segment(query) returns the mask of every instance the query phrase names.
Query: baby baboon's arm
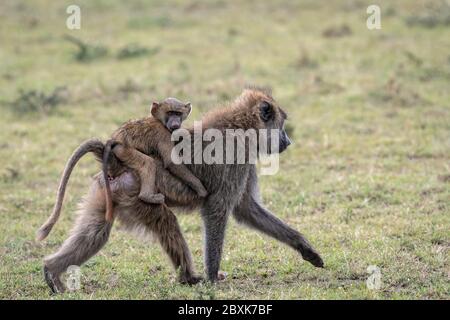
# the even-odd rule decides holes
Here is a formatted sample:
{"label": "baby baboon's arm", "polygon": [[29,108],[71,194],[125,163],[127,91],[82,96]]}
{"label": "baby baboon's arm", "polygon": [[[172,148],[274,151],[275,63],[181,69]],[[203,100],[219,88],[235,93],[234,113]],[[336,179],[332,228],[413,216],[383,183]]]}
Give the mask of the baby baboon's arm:
{"label": "baby baboon's arm", "polygon": [[173,174],[179,178],[196,192],[200,197],[204,197],[208,194],[201,181],[183,164],[176,165],[172,161],[171,156],[173,145],[169,136],[168,140],[160,141],[157,146],[158,152],[164,164],[165,169],[166,168]]}

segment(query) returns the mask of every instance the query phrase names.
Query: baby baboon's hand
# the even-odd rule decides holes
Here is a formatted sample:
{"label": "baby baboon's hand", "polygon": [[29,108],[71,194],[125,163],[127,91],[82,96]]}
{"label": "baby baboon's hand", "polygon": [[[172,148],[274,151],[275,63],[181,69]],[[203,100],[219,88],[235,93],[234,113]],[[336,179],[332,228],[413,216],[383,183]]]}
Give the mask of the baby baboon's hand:
{"label": "baby baboon's hand", "polygon": [[203,185],[199,185],[196,189],[197,190],[195,190],[200,197],[206,197],[208,194],[207,190],[205,189]]}

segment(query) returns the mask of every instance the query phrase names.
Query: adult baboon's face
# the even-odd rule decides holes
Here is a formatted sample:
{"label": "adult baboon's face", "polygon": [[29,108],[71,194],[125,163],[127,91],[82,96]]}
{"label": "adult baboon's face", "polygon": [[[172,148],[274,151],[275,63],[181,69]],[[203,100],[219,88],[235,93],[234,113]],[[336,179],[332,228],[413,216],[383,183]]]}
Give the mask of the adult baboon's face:
{"label": "adult baboon's face", "polygon": [[[280,153],[287,149],[287,147],[292,143],[286,132],[284,126],[285,120],[287,119],[287,115],[277,104],[274,99],[268,96],[264,96],[258,103],[257,106],[259,113],[260,120],[262,124],[262,128],[267,129],[267,154]],[[272,139],[276,139],[275,141]]]}

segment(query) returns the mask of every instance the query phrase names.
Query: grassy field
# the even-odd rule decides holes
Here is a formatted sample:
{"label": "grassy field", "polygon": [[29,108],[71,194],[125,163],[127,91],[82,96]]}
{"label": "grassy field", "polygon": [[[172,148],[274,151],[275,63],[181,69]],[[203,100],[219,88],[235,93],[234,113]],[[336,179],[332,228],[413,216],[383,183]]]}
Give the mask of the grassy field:
{"label": "grassy field", "polygon": [[[223,1],[153,1],[75,1],[81,7],[81,30],[66,29],[66,7],[74,1],[2,1],[0,8],[0,299],[250,299],[450,299],[450,7],[442,1],[377,1],[381,8],[382,29],[370,31],[366,26],[366,8],[374,1]],[[205,111],[236,96],[246,84],[270,85],[275,97],[288,113],[294,143],[281,157],[279,174],[260,178],[262,196],[266,205],[281,218],[305,234],[324,257],[326,269],[315,269],[289,247],[230,221],[221,268],[228,273],[228,279],[216,285],[204,284],[192,287],[179,285],[165,255],[157,244],[134,237],[115,226],[109,244],[82,268],[82,290],[52,297],[42,277],[42,258],[56,249],[66,237],[74,218],[75,207],[99,168],[91,156],[82,160],[72,176],[61,219],[45,243],[34,242],[35,231],[50,214],[61,171],[70,154],[80,142],[93,136],[105,139],[125,120],[146,115],[151,101],[170,96],[192,101],[194,109],[189,121],[198,120]],[[201,219],[197,213],[178,216],[199,272],[203,272]],[[381,269],[382,288],[372,291],[365,286],[370,264]],[[87,48],[83,52],[67,36],[82,40]]]}

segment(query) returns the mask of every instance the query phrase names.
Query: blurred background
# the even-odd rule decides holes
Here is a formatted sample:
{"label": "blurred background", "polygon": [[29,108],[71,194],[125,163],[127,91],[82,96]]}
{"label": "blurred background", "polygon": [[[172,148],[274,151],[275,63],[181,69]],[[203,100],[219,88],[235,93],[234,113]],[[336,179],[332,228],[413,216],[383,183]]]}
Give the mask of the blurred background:
{"label": "blurred background", "polygon": [[[1,0],[0,5],[0,257],[0,299],[76,298],[171,299],[189,298],[320,299],[385,298],[389,299],[450,298],[448,250],[450,246],[450,6],[448,1],[286,1],[105,1]],[[55,250],[67,236],[77,204],[100,166],[90,156],[82,160],[71,178],[61,219],[45,244],[35,243],[34,232],[50,213],[62,169],[71,152],[84,140],[92,137],[107,138],[123,121],[148,115],[151,101],[171,96],[192,102],[194,110],[188,122],[196,121],[208,110],[237,96],[246,84],[270,86],[276,99],[289,114],[288,129],[294,143],[281,157],[279,174],[260,178],[263,200],[278,216],[305,234],[325,258],[326,270],[314,270],[291,249],[232,222],[228,231],[222,268],[230,277],[218,286],[180,286],[159,247],[126,234],[117,226],[106,248],[82,267],[82,290],[61,296],[51,297],[41,275],[41,258]],[[203,271],[201,222],[198,214],[180,215],[180,222],[188,240],[199,272]],[[374,4],[381,8],[381,29],[367,29],[367,6]],[[69,5],[78,5],[81,11],[81,29],[70,30],[66,25]],[[381,269],[382,287],[373,291],[366,286],[370,264]]]}

